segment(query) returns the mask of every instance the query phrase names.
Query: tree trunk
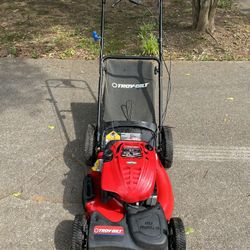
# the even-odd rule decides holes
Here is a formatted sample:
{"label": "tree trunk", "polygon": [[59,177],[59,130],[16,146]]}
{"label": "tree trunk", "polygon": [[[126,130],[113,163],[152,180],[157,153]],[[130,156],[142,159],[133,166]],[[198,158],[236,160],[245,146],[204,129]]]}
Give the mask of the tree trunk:
{"label": "tree trunk", "polygon": [[207,32],[211,34],[215,31],[215,24],[214,19],[215,17],[218,0],[192,0],[193,23],[193,28],[198,30],[199,31],[203,32]]}

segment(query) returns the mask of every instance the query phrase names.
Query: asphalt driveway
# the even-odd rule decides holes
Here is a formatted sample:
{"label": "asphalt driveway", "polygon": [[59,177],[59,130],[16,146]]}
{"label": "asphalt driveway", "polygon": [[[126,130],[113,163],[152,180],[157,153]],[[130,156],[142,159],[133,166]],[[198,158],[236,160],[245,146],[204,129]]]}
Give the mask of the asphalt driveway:
{"label": "asphalt driveway", "polygon": [[[1,59],[0,64],[0,249],[70,249],[71,230],[74,214],[81,212],[81,186],[83,176],[86,170],[82,160],[82,145],[87,124],[93,122],[95,118],[98,72],[98,63],[93,61],[27,60]],[[187,235],[188,249],[238,249],[242,250],[250,248],[250,102],[250,62],[175,62],[173,66],[173,92],[170,104],[167,124],[173,127],[175,152],[174,167],[169,171],[175,194],[175,215],[182,217],[187,227],[193,228],[192,233]]]}

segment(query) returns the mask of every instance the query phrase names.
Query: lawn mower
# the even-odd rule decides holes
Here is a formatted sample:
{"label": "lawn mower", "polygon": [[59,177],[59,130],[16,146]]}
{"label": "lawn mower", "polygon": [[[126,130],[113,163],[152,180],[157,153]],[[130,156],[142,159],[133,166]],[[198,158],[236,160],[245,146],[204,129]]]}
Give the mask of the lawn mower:
{"label": "lawn mower", "polygon": [[[92,124],[88,125],[85,137],[84,154],[87,163],[90,169],[83,182],[82,199],[85,213],[76,215],[73,223],[72,250],[84,249],[93,250],[141,250],[145,249],[154,250],[186,250],[186,243],[184,226],[181,218],[172,218],[174,202],[171,184],[166,169],[171,167],[173,158],[173,145],[171,128],[163,125],[166,113],[163,104],[163,67],[165,62],[163,58],[163,0],[158,0],[159,16],[159,56],[104,56],[104,35],[106,0],[102,0],[101,29],[101,36],[93,31],[93,38],[100,41],[100,55],[97,121],[96,125]],[[142,0],[127,0],[132,4],[144,6]],[[113,3],[114,6],[125,0],[118,0]]]}

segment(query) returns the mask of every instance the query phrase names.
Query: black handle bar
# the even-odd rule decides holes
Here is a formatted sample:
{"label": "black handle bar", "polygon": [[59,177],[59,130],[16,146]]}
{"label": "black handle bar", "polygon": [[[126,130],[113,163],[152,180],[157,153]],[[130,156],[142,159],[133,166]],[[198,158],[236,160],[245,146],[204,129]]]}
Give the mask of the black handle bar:
{"label": "black handle bar", "polygon": [[142,4],[142,0],[128,0],[132,3],[138,5]]}
{"label": "black handle bar", "polygon": [[[142,4],[142,0],[129,0],[129,2],[130,2],[137,5],[141,5]],[[122,1],[123,0],[119,0],[115,1],[112,5],[112,7],[114,7]]]}

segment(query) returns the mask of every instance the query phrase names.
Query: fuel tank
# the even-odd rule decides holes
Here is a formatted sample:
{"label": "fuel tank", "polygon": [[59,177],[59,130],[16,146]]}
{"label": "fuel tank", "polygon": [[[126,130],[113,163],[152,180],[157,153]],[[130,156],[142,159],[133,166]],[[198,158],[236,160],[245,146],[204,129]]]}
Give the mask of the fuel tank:
{"label": "fuel tank", "polygon": [[102,171],[101,188],[103,190],[117,194],[120,200],[129,203],[134,203],[146,200],[153,194],[156,180],[156,169],[158,162],[158,158],[157,154],[153,148],[145,142],[129,141],[117,141],[104,152],[104,162]]}

